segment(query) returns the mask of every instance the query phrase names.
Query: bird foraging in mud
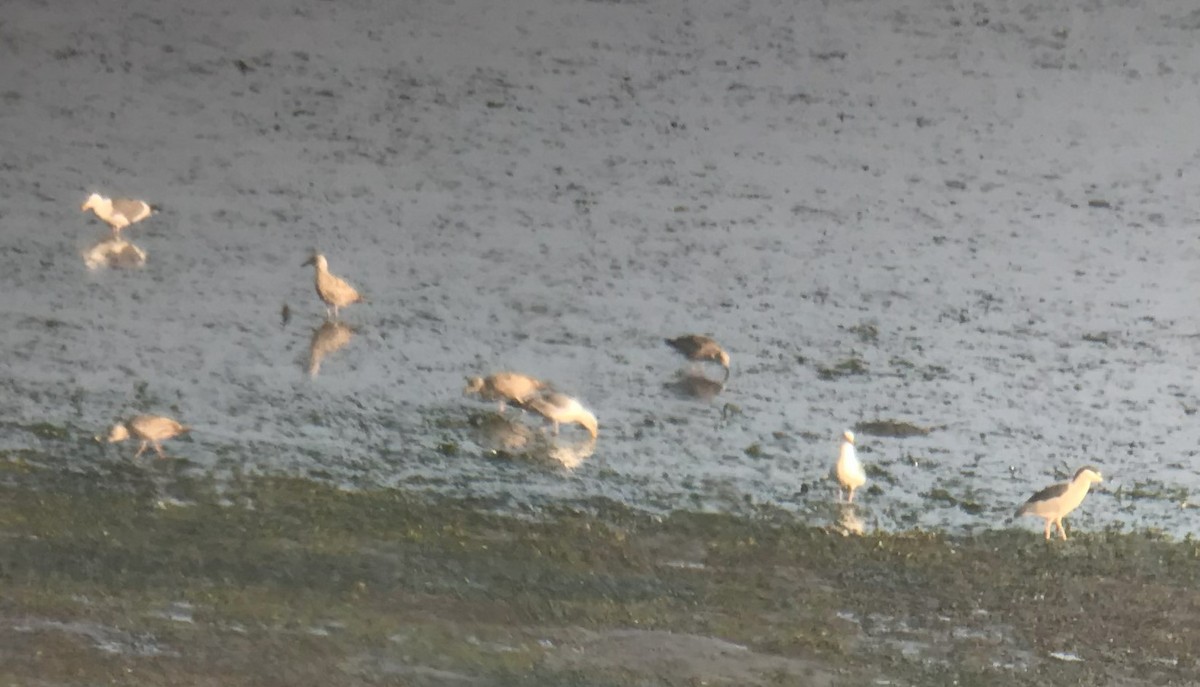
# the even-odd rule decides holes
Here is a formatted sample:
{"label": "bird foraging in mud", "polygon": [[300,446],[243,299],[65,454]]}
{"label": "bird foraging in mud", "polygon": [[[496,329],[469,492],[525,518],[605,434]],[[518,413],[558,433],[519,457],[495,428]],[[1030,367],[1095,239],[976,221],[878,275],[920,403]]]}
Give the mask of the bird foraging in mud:
{"label": "bird foraging in mud", "polygon": [[124,198],[112,199],[102,196],[97,193],[92,193],[85,201],[80,210],[84,212],[92,210],[97,217],[109,224],[114,236],[118,235],[121,230],[132,224],[142,221],[154,213],[155,208],[144,201]]}
{"label": "bird foraging in mud", "polygon": [[864,469],[857,456],[855,445],[855,436],[853,432],[846,429],[843,433],[843,440],[841,445],[838,459],[834,467],[833,476],[839,483],[839,498],[843,489],[848,490],[846,501],[852,503],[855,490],[865,484],[866,478]]}
{"label": "bird foraging in mud", "polygon": [[728,379],[730,372],[730,358],[728,353],[713,339],[708,336],[693,334],[679,336],[673,339],[665,339],[666,343],[689,360],[698,362],[709,361],[716,362],[723,366],[725,373],[724,379]]}
{"label": "bird foraging in mud", "polygon": [[549,389],[548,384],[531,376],[515,372],[500,372],[483,377],[476,376],[468,378],[466,386],[463,391],[464,395],[476,395],[485,400],[499,402],[499,411],[503,413],[508,402],[520,405],[542,391]]}
{"label": "bird foraging in mud", "polygon": [[1068,540],[1062,521],[1065,516],[1081,505],[1092,484],[1102,482],[1102,475],[1096,467],[1084,466],[1078,470],[1069,482],[1055,484],[1039,491],[1029,498],[1015,513],[1014,517],[1025,515],[1035,515],[1045,519],[1045,537],[1048,541],[1052,537],[1053,527],[1057,526],[1063,541]]}
{"label": "bird foraging in mud", "polygon": [[315,252],[302,266],[315,265],[315,286],[318,295],[327,307],[327,317],[337,318],[339,308],[351,304],[365,302],[364,298],[359,294],[357,290],[344,280],[334,275],[329,272],[327,259],[324,255]]}
{"label": "bird foraging in mud", "polygon": [[107,443],[116,443],[132,437],[141,441],[140,448],[134,456],[136,458],[142,454],[148,445],[152,445],[160,458],[166,458],[160,442],[190,431],[190,428],[183,425],[171,418],[152,415],[137,415],[127,420],[120,422],[113,426],[107,438]]}
{"label": "bird foraging in mud", "polygon": [[561,393],[553,391],[534,396],[519,405],[540,415],[552,423],[554,434],[558,433],[560,424],[567,424],[576,423],[585,428],[594,440],[598,434],[598,423],[594,414],[583,406],[578,400]]}

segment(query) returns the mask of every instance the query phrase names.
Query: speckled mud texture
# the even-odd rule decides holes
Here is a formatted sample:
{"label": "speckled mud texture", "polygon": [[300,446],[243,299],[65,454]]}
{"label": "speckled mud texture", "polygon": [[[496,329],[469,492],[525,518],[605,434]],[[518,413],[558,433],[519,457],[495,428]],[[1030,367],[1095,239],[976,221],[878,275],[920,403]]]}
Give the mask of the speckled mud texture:
{"label": "speckled mud texture", "polygon": [[[17,685],[644,684],[1196,684],[1195,492],[1200,485],[1200,318],[1194,291],[1200,279],[1200,15],[1194,0],[1062,2],[675,0],[6,0],[0,21],[0,676]],[[546,379],[596,413],[598,439],[573,426],[554,436],[534,414],[461,395],[466,378],[507,369]],[[1066,521],[1072,540],[1045,544],[1037,518],[1005,522],[1019,502],[1088,463],[1106,480]],[[165,414],[192,428],[158,459],[92,440],[119,417]],[[329,324],[304,261],[316,249],[365,297]],[[123,231],[123,245],[81,204],[91,191],[153,202],[159,212]],[[828,476],[843,429],[855,430],[868,481],[844,509]],[[683,360],[662,341],[691,332],[713,335],[731,354],[731,373]]]}
{"label": "speckled mud texture", "polygon": [[797,523],[792,514],[768,507],[746,516],[686,513],[655,517],[603,500],[520,515],[498,513],[491,503],[382,490],[346,491],[295,478],[243,478],[220,484],[175,476],[161,461],[144,470],[119,463],[78,473],[25,456],[6,455],[0,465],[0,583],[0,684],[253,685],[852,685],[1183,685],[1200,679],[1194,648],[1200,640],[1200,547],[1117,532],[1080,534],[1064,544],[1009,530],[968,537],[913,533],[854,536]]}

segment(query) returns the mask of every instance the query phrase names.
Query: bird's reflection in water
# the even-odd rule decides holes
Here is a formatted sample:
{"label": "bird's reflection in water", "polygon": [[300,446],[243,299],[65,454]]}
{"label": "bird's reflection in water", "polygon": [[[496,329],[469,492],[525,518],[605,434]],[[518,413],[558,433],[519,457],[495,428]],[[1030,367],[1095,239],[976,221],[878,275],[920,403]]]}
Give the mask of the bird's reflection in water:
{"label": "bird's reflection in water", "polygon": [[347,345],[353,337],[355,330],[349,326],[337,320],[327,320],[314,330],[310,344],[308,366],[308,372],[311,377],[317,376],[323,359]]}
{"label": "bird's reflection in water", "polygon": [[700,373],[690,370],[680,370],[674,379],[664,384],[667,388],[682,397],[704,400],[710,400],[719,394],[724,389],[724,382],[711,379]]}
{"label": "bird's reflection in water", "polygon": [[109,237],[99,242],[84,252],[83,257],[86,266],[90,269],[96,269],[106,267],[123,269],[140,267],[145,264],[147,255],[145,251],[126,240],[115,237]]}
{"label": "bird's reflection in water", "polygon": [[521,421],[520,417],[497,413],[472,413],[470,420],[475,441],[498,457],[561,466],[569,470],[576,468],[595,452],[596,440],[590,437],[572,441],[553,435],[547,428],[533,428]]}
{"label": "bird's reflection in water", "polygon": [[591,436],[573,441],[565,441],[555,437],[547,437],[547,456],[569,470],[576,468],[594,454],[596,446],[597,439]]}
{"label": "bird's reflection in water", "polygon": [[837,503],[837,520],[834,526],[834,530],[845,536],[864,534],[865,526],[863,521],[857,511],[857,506],[852,503]]}

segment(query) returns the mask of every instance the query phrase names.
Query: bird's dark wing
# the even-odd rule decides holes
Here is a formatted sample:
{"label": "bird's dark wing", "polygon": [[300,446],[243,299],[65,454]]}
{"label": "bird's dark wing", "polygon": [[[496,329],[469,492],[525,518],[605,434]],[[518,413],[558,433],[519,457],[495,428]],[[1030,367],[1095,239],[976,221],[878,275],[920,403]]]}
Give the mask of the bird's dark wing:
{"label": "bird's dark wing", "polygon": [[1037,492],[1026,501],[1026,504],[1029,504],[1046,501],[1063,495],[1069,487],[1069,483],[1060,483],[1048,487]]}
{"label": "bird's dark wing", "polygon": [[666,339],[666,343],[683,355],[692,358],[698,354],[708,344],[713,341],[707,337],[698,335],[685,335],[670,339]]}

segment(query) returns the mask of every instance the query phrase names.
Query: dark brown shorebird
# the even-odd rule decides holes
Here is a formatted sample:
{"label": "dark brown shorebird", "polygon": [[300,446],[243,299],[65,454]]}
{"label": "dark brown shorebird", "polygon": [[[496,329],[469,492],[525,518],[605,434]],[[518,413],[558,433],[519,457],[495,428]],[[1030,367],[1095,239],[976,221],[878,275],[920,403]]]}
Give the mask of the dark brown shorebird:
{"label": "dark brown shorebird", "polygon": [[699,362],[710,361],[720,363],[724,368],[726,381],[730,373],[730,358],[728,353],[712,338],[704,335],[690,334],[664,340],[666,343],[689,360]]}
{"label": "dark brown shorebird", "polygon": [[339,308],[351,304],[365,302],[364,298],[359,294],[357,290],[344,280],[334,275],[329,272],[327,259],[321,253],[315,253],[301,266],[314,265],[315,269],[315,285],[318,296],[327,305],[327,317],[337,318]]}
{"label": "dark brown shorebird", "polygon": [[578,400],[561,393],[551,391],[531,398],[520,406],[538,414],[553,424],[553,433],[558,434],[560,424],[567,424],[576,423],[585,428],[594,440],[598,434],[598,423],[594,414],[583,406]]}
{"label": "dark brown shorebird", "polygon": [[92,210],[97,217],[109,224],[114,236],[118,235],[121,230],[132,224],[142,221],[153,214],[154,208],[144,201],[124,198],[112,199],[102,196],[97,193],[93,193],[85,200],[80,211]]}
{"label": "dark brown shorebird", "polygon": [[137,415],[127,420],[120,422],[113,426],[107,438],[108,444],[123,441],[132,437],[141,441],[140,447],[134,457],[139,457],[148,446],[152,446],[160,458],[166,458],[160,442],[190,431],[191,429],[168,417],[151,415]]}
{"label": "dark brown shorebird", "polygon": [[509,402],[520,405],[538,393],[549,388],[548,384],[531,376],[515,372],[506,371],[493,374],[486,377],[470,377],[463,391],[464,395],[476,395],[485,400],[499,402],[499,409],[502,413]]}
{"label": "dark brown shorebird", "polygon": [[1053,485],[1039,491],[1029,498],[1016,512],[1014,517],[1025,515],[1035,515],[1045,519],[1045,537],[1048,541],[1052,536],[1053,527],[1057,526],[1063,541],[1068,540],[1062,521],[1065,516],[1080,506],[1089,491],[1092,484],[1102,482],[1102,475],[1096,467],[1084,466],[1077,471],[1071,481]]}

